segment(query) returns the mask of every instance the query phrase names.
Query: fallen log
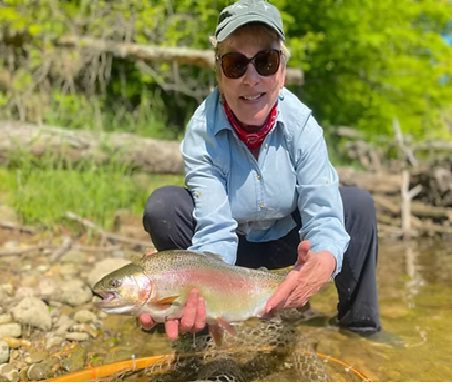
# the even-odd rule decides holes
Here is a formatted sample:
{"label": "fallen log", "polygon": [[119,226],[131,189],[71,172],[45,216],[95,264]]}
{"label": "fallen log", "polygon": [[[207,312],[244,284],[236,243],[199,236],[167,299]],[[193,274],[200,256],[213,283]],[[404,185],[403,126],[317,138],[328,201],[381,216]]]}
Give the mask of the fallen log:
{"label": "fallen log", "polygon": [[[80,36],[68,35],[59,39],[56,44],[63,47],[73,48],[75,47],[84,48],[91,51],[106,52],[118,57],[127,57],[134,60],[153,61],[162,62],[166,61],[197,66],[205,68],[213,68],[215,64],[215,54],[213,50],[203,50],[186,47],[176,47],[135,44],[117,41],[96,39],[86,36]],[[303,85],[304,81],[304,75],[301,69],[297,68],[286,68],[286,84],[293,85]]]}
{"label": "fallen log", "polygon": [[183,172],[183,164],[178,142],[151,139],[127,133],[113,133],[85,131],[73,131],[51,126],[41,126],[20,122],[0,121],[0,164],[8,164],[14,157],[24,153],[36,159],[49,155],[56,160],[61,160],[71,163],[77,163],[81,161],[88,161],[98,165],[106,163],[117,162],[150,173],[160,173],[177,174]]}

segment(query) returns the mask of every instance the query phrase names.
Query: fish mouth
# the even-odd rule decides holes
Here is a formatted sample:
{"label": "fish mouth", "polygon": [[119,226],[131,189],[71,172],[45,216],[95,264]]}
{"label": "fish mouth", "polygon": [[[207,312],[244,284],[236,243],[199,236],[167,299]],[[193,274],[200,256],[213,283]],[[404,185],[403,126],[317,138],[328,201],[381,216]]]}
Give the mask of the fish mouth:
{"label": "fish mouth", "polygon": [[110,291],[94,291],[94,296],[98,297],[102,299],[101,301],[97,301],[94,303],[96,306],[101,308],[106,307],[113,306],[118,303],[116,303],[116,302],[119,297],[119,296],[116,292]]}

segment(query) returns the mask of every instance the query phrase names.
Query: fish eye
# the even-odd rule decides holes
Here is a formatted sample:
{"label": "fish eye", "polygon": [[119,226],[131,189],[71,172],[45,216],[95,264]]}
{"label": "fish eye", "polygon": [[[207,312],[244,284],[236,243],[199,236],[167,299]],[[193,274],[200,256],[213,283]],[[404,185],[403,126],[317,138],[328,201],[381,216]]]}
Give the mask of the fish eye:
{"label": "fish eye", "polygon": [[116,288],[120,287],[122,282],[120,281],[122,280],[112,279],[109,284],[112,288]]}

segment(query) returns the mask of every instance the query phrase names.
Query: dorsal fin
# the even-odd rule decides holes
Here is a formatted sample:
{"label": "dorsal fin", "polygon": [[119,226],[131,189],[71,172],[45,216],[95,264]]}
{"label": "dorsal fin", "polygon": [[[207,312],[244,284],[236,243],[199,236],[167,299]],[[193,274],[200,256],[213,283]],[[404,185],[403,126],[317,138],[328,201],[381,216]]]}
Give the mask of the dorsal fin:
{"label": "dorsal fin", "polygon": [[213,252],[208,251],[199,252],[208,257],[210,257],[218,261],[225,262],[222,257],[218,254]]}

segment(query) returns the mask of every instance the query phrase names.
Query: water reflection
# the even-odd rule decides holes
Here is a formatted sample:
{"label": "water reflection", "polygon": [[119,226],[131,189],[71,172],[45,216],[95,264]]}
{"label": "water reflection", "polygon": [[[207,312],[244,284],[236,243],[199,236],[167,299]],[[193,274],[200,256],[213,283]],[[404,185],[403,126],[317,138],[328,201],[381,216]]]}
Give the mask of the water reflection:
{"label": "water reflection", "polygon": [[452,379],[452,358],[450,354],[450,345],[452,345],[452,333],[450,329],[450,317],[452,313],[452,257],[450,245],[447,241],[439,241],[423,239],[416,242],[381,243],[378,279],[383,328],[403,341],[404,348],[393,348],[383,345],[374,345],[375,356],[380,356],[377,366],[372,358],[365,362],[368,368],[375,372],[377,380],[406,381],[447,381]]}

